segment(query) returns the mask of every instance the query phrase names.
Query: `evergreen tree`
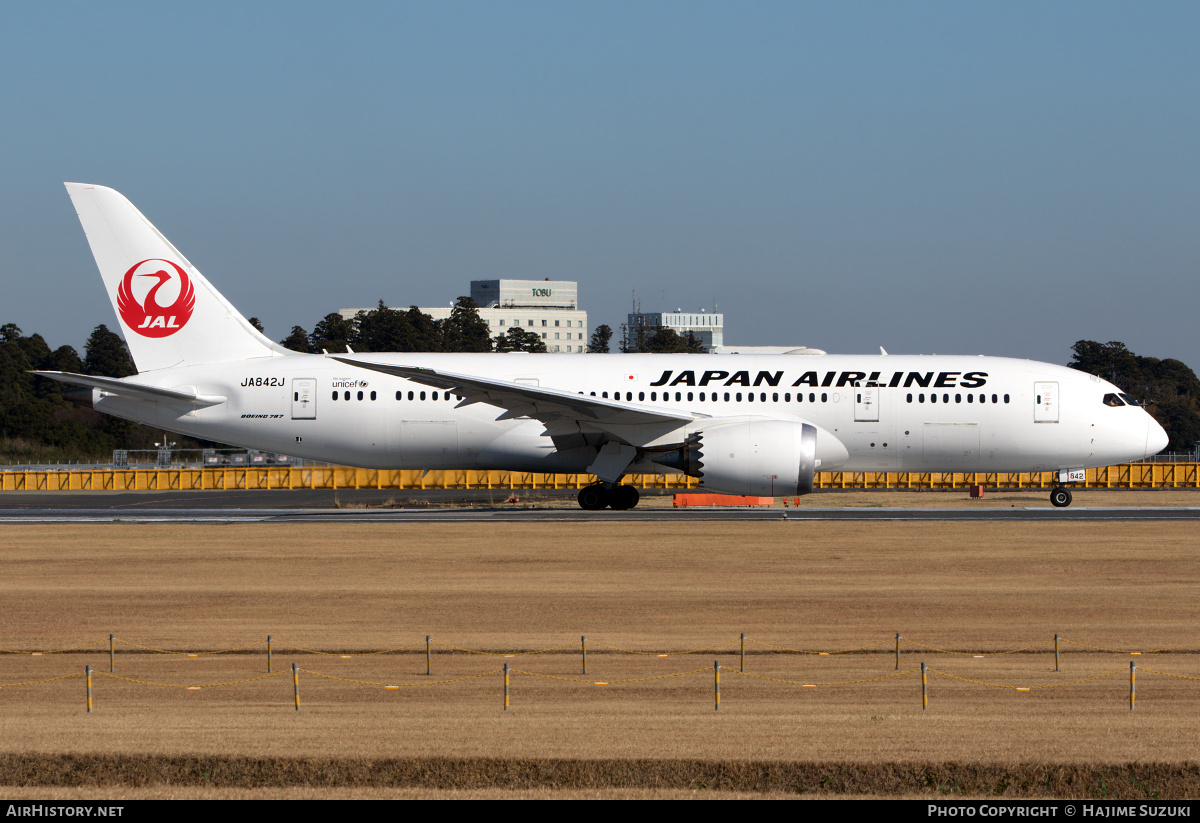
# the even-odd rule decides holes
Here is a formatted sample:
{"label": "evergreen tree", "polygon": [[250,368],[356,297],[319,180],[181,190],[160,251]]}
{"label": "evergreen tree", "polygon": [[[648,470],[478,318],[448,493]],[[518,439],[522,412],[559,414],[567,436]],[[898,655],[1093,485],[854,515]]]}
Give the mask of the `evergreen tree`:
{"label": "evergreen tree", "polygon": [[263,326],[257,317],[250,317],[248,321],[255,329],[261,333],[266,333]]}
{"label": "evergreen tree", "polygon": [[355,320],[356,334],[353,340],[355,350],[365,352],[394,352],[411,350],[411,341],[412,335],[407,314],[387,307],[381,299],[377,308],[370,311],[359,312]]}
{"label": "evergreen tree", "polygon": [[280,345],[292,351],[303,353],[316,353],[312,347],[308,333],[301,326],[293,326],[290,334],[284,340],[280,341]]}
{"label": "evergreen tree", "polygon": [[87,374],[120,378],[134,375],[138,373],[124,341],[116,334],[110,331],[103,323],[94,329],[85,346],[84,368]]}
{"label": "evergreen tree", "polygon": [[450,317],[443,320],[439,324],[442,335],[442,350],[448,352],[488,352],[493,349],[488,325],[480,318],[477,305],[473,299],[468,296],[459,296]]}
{"label": "evergreen tree", "polygon": [[312,350],[317,353],[323,350],[334,353],[343,353],[347,351],[347,346],[356,334],[354,321],[348,321],[336,312],[328,314],[315,325],[310,340]]}
{"label": "evergreen tree", "polygon": [[623,347],[623,351],[630,352],[661,353],[705,353],[704,347],[694,333],[689,332],[685,335],[680,335],[672,329],[660,326],[647,326],[637,325]]}
{"label": "evergreen tree", "polygon": [[429,315],[422,312],[415,306],[411,306],[405,315],[410,331],[410,337],[406,350],[416,352],[437,352],[442,351],[442,339],[441,332],[436,321]]}
{"label": "evergreen tree", "polygon": [[593,353],[609,353],[609,345],[613,333],[611,328],[607,325],[600,325],[595,330],[589,342],[587,351]]}
{"label": "evergreen tree", "polygon": [[545,341],[536,333],[526,331],[520,327],[516,326],[509,328],[505,334],[497,336],[494,340],[495,352],[520,352],[543,353],[547,351]]}

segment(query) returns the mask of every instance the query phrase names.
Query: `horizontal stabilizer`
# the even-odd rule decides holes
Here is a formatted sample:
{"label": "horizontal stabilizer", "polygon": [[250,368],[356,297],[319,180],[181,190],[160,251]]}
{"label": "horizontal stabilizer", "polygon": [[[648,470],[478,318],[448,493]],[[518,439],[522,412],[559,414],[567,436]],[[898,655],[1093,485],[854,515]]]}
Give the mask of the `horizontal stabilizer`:
{"label": "horizontal stabilizer", "polygon": [[155,402],[164,402],[202,407],[218,405],[226,401],[227,397],[214,395],[202,395],[184,386],[170,389],[131,382],[121,379],[54,371],[33,371],[30,373],[68,384],[95,389],[114,395]]}

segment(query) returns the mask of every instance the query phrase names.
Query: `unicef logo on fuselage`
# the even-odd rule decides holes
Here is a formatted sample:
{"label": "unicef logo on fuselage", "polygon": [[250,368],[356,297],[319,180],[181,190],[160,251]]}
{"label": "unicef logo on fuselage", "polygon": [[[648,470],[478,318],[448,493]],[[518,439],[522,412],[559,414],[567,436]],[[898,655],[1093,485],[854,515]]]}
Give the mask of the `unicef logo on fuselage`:
{"label": "unicef logo on fuselage", "polygon": [[145,337],[160,338],[171,335],[186,325],[193,312],[195,301],[194,289],[183,269],[173,262],[162,259],[146,259],[132,266],[124,276],[118,290],[118,311],[126,327]]}

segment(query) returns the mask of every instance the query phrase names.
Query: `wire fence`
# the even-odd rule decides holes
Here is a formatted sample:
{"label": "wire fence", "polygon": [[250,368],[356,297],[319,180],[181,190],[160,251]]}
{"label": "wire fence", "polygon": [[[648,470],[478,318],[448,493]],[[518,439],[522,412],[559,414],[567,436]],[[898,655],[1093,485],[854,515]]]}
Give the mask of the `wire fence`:
{"label": "wire fence", "polygon": [[[647,657],[670,658],[708,653],[737,659],[736,667],[724,667],[718,658],[713,665],[666,672],[651,671],[602,679],[588,673],[588,637],[543,648],[504,650],[474,648],[426,639],[387,648],[346,652],[278,642],[270,638],[220,649],[173,649],[110,636],[107,641],[48,649],[0,649],[0,656],[46,657],[108,653],[107,672],[88,664],[78,670],[0,682],[0,693],[85,678],[87,710],[93,712],[93,689],[97,679],[166,689],[201,691],[268,681],[291,673],[293,706],[299,711],[301,675],[350,687],[381,688],[387,690],[446,686],[503,676],[503,708],[507,711],[514,677],[569,684],[614,687],[687,678],[712,679],[714,708],[720,711],[720,676],[722,672],[765,685],[812,690],[914,681],[919,673],[922,708],[928,709],[930,676],[966,686],[1020,693],[1073,687],[1128,674],[1128,709],[1136,708],[1136,673],[1185,681],[1200,681],[1200,674],[1141,668],[1131,659],[1128,666],[1063,678],[1063,646],[1090,657],[1161,655],[1189,656],[1200,653],[1200,641],[1138,649],[1118,648],[1061,637],[1019,644],[1010,648],[984,650],[953,648],[908,638],[896,633],[893,638],[826,650],[797,648],[741,635],[704,646],[684,649],[641,649],[592,641],[592,647],[608,657],[628,656],[636,666]],[[195,658],[221,655],[262,656],[266,669],[240,677],[208,681],[197,677],[184,682],[167,682],[142,674],[116,672],[119,647],[122,666],[136,668],[149,657],[168,655]],[[346,660],[422,653],[426,656],[426,675],[367,679],[350,673],[303,667],[295,659],[284,669],[274,665],[277,649],[292,657],[315,657]],[[477,672],[460,673],[433,679],[433,648],[446,655],[536,659],[549,655],[561,669],[563,656],[573,656],[577,646],[581,668],[579,676],[553,670],[515,669],[508,663]],[[1027,682],[1002,682],[973,671],[929,667],[927,661],[901,668],[902,659],[942,654],[951,660],[1005,658],[1015,655],[1046,658],[1046,664],[1029,673]],[[780,659],[810,660],[814,657],[854,657],[854,663],[865,669],[877,669],[882,657],[892,670],[864,671],[858,676],[823,679],[819,676],[792,677],[774,672]],[[748,671],[747,644],[761,648],[748,653],[765,671]],[[612,676],[619,667],[605,665]]]}

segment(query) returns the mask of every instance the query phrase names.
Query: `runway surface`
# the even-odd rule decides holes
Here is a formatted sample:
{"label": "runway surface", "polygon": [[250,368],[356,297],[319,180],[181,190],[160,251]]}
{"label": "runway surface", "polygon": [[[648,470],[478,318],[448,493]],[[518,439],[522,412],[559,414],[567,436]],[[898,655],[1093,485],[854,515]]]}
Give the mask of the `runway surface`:
{"label": "runway surface", "polygon": [[[527,522],[603,522],[808,521],[1039,521],[1145,521],[1200,520],[1200,507],[1071,507],[1059,510],[1048,505],[1002,507],[952,506],[913,507],[693,508],[640,507],[629,511],[584,511],[569,505],[573,493],[430,490],[418,494],[371,490],[329,491],[235,491],[159,493],[131,492],[22,492],[0,495],[0,524],[36,523],[139,522],[236,523],[257,522]],[[510,493],[518,498],[516,503],[508,503]]]}

